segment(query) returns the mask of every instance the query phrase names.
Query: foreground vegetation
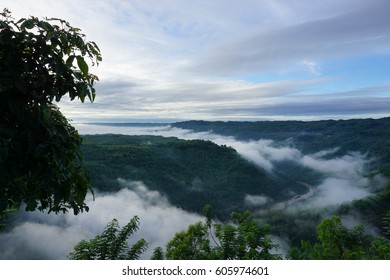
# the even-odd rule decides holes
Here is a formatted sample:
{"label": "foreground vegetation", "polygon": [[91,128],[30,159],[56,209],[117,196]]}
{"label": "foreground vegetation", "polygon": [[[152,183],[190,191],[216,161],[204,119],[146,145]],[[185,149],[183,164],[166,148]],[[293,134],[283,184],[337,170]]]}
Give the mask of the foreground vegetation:
{"label": "foreground vegetation", "polygon": [[40,19],[33,17],[15,20],[5,8],[0,14],[0,217],[24,204],[27,211],[44,210],[57,213],[71,210],[76,214],[89,209],[84,202],[87,192],[93,190],[83,168],[80,149],[82,140],[77,131],[62,114],[55,104],[67,95],[72,100],[79,98],[83,103],[86,98],[93,102],[95,96],[94,82],[99,78],[90,73],[86,58],[95,66],[102,59],[97,44],[85,40],[85,35],[64,20],[58,19]]}
{"label": "foreground vegetation", "polygon": [[[214,223],[211,218],[212,212],[211,206],[206,205],[203,210],[205,217],[205,221],[190,225],[187,230],[176,233],[172,239],[166,246],[166,250],[160,247],[155,248],[151,259],[190,260],[231,260],[280,259],[281,255],[271,252],[278,247],[271,239],[269,233],[269,228],[266,226],[260,226],[253,220],[249,211],[239,214],[234,212],[230,215],[234,220],[230,223]],[[142,253],[146,250],[146,241],[142,239],[138,241],[129,249],[126,239],[138,228],[138,218],[134,217],[122,230],[118,231],[117,228],[116,219],[109,223],[102,234],[88,241],[82,241],[75,246],[74,251],[69,254],[69,259],[138,259]]]}
{"label": "foreground vegetation", "polygon": [[[228,223],[214,223],[211,217],[211,205],[204,206],[205,221],[190,225],[187,229],[177,233],[166,245],[165,250],[161,247],[154,248],[151,259],[157,260],[276,260],[285,258],[289,259],[306,260],[390,260],[390,240],[383,237],[375,237],[366,233],[362,225],[349,229],[341,224],[340,217],[334,216],[325,219],[317,226],[315,243],[302,240],[300,247],[292,247],[285,256],[278,252],[278,245],[272,241],[269,225],[262,226],[258,225],[251,215],[250,211],[245,211],[242,215],[234,212],[230,215],[233,220]],[[138,240],[130,247],[127,240],[138,228],[140,220],[135,216],[122,230],[115,219],[107,225],[103,233],[88,241],[82,240],[74,247],[74,251],[68,255],[68,259],[79,260],[130,260],[139,259],[147,249],[147,241],[143,239]],[[384,218],[387,234],[390,234],[390,213]]]}

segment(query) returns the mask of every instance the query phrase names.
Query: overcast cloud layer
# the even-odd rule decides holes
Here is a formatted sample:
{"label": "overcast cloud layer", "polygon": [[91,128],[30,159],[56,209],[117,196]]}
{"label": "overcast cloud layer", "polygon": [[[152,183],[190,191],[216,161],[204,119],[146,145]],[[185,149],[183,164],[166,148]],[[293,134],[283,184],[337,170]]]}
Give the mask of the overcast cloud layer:
{"label": "overcast cloud layer", "polygon": [[101,79],[97,86],[98,94],[95,104],[71,103],[64,99],[60,104],[67,117],[79,121],[114,120],[125,120],[137,118],[172,119],[314,119],[388,116],[390,100],[388,74],[390,70],[390,2],[386,0],[339,0],[319,1],[301,0],[293,1],[269,0],[163,1],[75,0],[3,0],[2,4],[13,12],[14,17],[40,16],[59,17],[82,29],[88,39],[96,42],[102,51],[104,61],[95,71]]}

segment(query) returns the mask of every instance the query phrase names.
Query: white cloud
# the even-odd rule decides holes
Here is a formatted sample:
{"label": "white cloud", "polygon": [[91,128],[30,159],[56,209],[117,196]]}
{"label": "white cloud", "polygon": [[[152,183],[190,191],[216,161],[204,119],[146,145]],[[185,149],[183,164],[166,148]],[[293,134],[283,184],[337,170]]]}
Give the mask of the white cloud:
{"label": "white cloud", "polygon": [[308,208],[321,208],[331,206],[340,205],[340,204],[364,198],[371,194],[369,190],[368,185],[363,185],[359,182],[350,179],[346,179],[334,178],[328,178],[316,188],[315,194],[311,199],[304,202],[303,207]]}
{"label": "white cloud", "polygon": [[[348,0],[328,1],[324,4],[311,1],[213,1],[160,1],[152,4],[146,1],[86,1],[4,0],[3,5],[9,8],[16,18],[32,15],[64,18],[73,25],[81,28],[89,40],[96,41],[102,50],[103,60],[99,68],[92,70],[101,78],[96,103],[91,105],[62,102],[61,107],[69,118],[80,120],[90,120],[97,117],[114,118],[164,118],[199,119],[270,118],[337,117],[345,115],[387,115],[387,110],[381,105],[389,101],[381,99],[379,93],[368,92],[361,100],[347,95],[345,101],[332,97],[331,102],[323,96],[319,97],[329,85],[330,79],[340,75],[324,65],[331,59],[336,66],[349,63],[346,58],[356,59],[358,66],[352,69],[364,69],[364,61],[358,58],[378,54],[389,55],[389,21],[386,13],[388,6],[388,1],[377,0],[368,2],[363,0],[352,1]],[[367,79],[376,78],[387,70],[378,68],[378,73],[364,72],[368,85],[361,85],[361,80],[342,77],[343,87],[361,88],[379,85]],[[328,78],[328,82],[320,82],[316,79],[319,74]],[[303,84],[311,82],[316,86],[309,89]],[[354,101],[353,111],[347,109],[351,106],[349,101]],[[345,96],[336,83],[336,91]],[[307,97],[312,93],[316,94],[316,98]],[[388,83],[386,78],[380,84]],[[308,71],[315,75],[307,76]],[[340,59],[341,64],[334,63]]]}
{"label": "white cloud", "polygon": [[83,239],[90,239],[101,233],[106,225],[114,218],[118,220],[121,227],[125,226],[133,216],[137,215],[140,219],[140,229],[130,237],[130,244],[141,238],[147,239],[150,249],[141,257],[148,258],[155,247],[160,246],[164,247],[176,232],[186,229],[189,225],[203,219],[199,216],[185,211],[170,204],[166,198],[156,191],[150,191],[142,182],[130,182],[119,180],[124,188],[116,193],[97,193],[95,201],[89,197],[86,204],[90,206],[90,211],[76,216],[70,214],[58,215],[35,212],[26,213],[21,211],[15,219],[14,225],[8,232],[0,233],[0,259],[64,259],[73,249],[74,245]]}
{"label": "white cloud", "polygon": [[270,202],[272,200],[268,197],[259,195],[246,195],[244,200],[247,205],[252,206],[262,206]]}
{"label": "white cloud", "polygon": [[364,165],[367,164],[367,161],[363,155],[358,153],[345,155],[341,157],[330,159],[324,159],[318,158],[318,154],[313,156],[310,155],[304,156],[300,159],[300,163],[304,166],[306,166],[326,174],[340,178],[359,178],[363,175],[364,169]]}
{"label": "white cloud", "polygon": [[307,68],[312,74],[319,75],[321,74],[320,67],[321,66],[317,65],[319,64],[313,61],[305,60],[301,62],[303,63],[302,64],[307,67]]}

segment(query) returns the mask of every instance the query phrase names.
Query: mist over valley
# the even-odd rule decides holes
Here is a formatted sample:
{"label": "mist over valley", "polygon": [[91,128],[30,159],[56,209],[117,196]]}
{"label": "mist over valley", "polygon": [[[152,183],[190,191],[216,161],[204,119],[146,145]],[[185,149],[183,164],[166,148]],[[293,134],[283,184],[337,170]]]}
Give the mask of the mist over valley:
{"label": "mist over valley", "polygon": [[[164,246],[175,233],[202,219],[202,207],[207,204],[213,205],[216,220],[228,221],[232,211],[241,212],[249,209],[260,223],[270,224],[274,238],[281,244],[280,252],[285,253],[289,247],[299,245],[301,240],[314,240],[316,225],[325,217],[335,214],[340,215],[344,223],[349,226],[364,224],[370,233],[381,236],[381,215],[388,211],[389,194],[388,187],[390,144],[390,118],[376,120],[325,121],[313,122],[209,122],[197,121],[166,124],[74,124],[84,139],[82,148],[85,165],[95,189],[95,200],[90,196],[86,199],[91,211],[76,216],[69,214],[49,215],[45,213],[20,211],[12,217],[6,230],[0,234],[0,258],[5,259],[64,259],[76,243],[83,239],[88,239],[100,233],[106,224],[114,217],[123,225],[135,215],[140,217],[140,230],[131,237],[136,240],[142,237],[148,241],[151,249],[157,246]],[[144,257],[151,256],[149,250]]]}

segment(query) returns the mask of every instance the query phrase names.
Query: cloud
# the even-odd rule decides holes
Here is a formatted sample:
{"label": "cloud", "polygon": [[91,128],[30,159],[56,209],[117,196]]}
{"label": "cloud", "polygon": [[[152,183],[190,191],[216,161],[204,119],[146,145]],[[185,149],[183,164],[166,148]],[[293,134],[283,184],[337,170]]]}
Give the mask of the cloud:
{"label": "cloud", "polygon": [[[285,120],[287,115],[289,120],[296,119],[302,120],[307,116],[310,120],[315,119],[333,118],[344,119],[353,116],[369,116],[382,117],[387,116],[388,105],[390,101],[390,97],[378,95],[374,98],[370,97],[371,90],[367,90],[364,96],[357,96],[349,98],[344,96],[349,92],[341,93],[338,97],[326,94],[302,96],[298,95],[284,98],[284,100],[274,99],[272,103],[258,104],[249,104],[246,106],[239,106],[232,108],[219,108],[214,110],[212,114],[219,115],[226,115],[235,116],[243,118],[245,117],[267,116],[272,119],[279,118]],[[386,94],[387,90],[381,93]]]}
{"label": "cloud", "polygon": [[[378,114],[382,116],[388,113],[383,105],[388,102],[380,93],[368,92],[363,99],[356,99],[347,93],[352,89],[363,89],[367,86],[380,86],[387,83],[386,73],[389,50],[389,20],[387,16],[388,1],[334,0],[321,3],[310,1],[230,1],[160,1],[152,4],[144,1],[76,1],[12,0],[4,0],[3,4],[11,10],[16,18],[32,15],[64,18],[73,25],[81,28],[89,40],[95,41],[102,50],[103,61],[99,67],[90,69],[102,80],[97,85],[97,97],[94,104],[61,101],[60,106],[69,118],[81,121],[97,118],[154,118],[203,119],[316,118]],[[381,65],[375,65],[367,71],[366,62],[376,55],[380,55]],[[325,93],[330,96],[312,97]],[[320,83],[319,77],[328,78]],[[330,81],[337,76],[338,82]]]}
{"label": "cloud", "polygon": [[316,75],[320,75],[321,74],[320,67],[321,66],[317,65],[319,64],[313,61],[306,60],[302,61],[302,64],[307,67],[308,70],[312,73]]}
{"label": "cloud", "polygon": [[268,197],[259,195],[246,195],[244,201],[247,205],[252,206],[263,206],[270,202],[272,200]]}
{"label": "cloud", "polygon": [[274,145],[274,141],[267,139],[261,139],[257,141],[250,141],[246,142],[242,141],[238,141],[233,138],[227,137],[223,137],[216,141],[211,137],[207,140],[211,140],[216,143],[220,145],[227,145],[232,147],[243,157],[268,171],[273,171],[273,166],[272,162],[295,160],[300,157],[300,152],[296,149],[288,147],[277,147]]}
{"label": "cloud", "polygon": [[345,155],[341,157],[330,159],[322,159],[320,156],[326,155],[326,153],[317,154],[304,156],[299,160],[302,165],[329,175],[334,176],[338,178],[357,178],[362,176],[364,171],[364,165],[368,163],[367,159],[363,155],[359,153],[354,153]]}
{"label": "cloud", "polygon": [[35,212],[28,212],[20,211],[14,219],[13,225],[8,231],[0,234],[0,259],[65,259],[79,241],[92,238],[101,233],[106,225],[114,218],[118,219],[120,226],[125,226],[132,217],[136,215],[140,217],[140,229],[130,237],[130,244],[141,238],[147,239],[150,249],[141,257],[148,258],[155,247],[160,246],[164,247],[167,242],[172,238],[176,232],[186,229],[188,225],[203,219],[199,216],[185,211],[170,204],[168,200],[157,191],[151,191],[141,182],[130,182],[118,179],[124,188],[116,193],[96,193],[95,202],[89,197],[86,204],[90,206],[90,212],[80,214],[76,216],[70,214],[58,215]]}
{"label": "cloud", "polygon": [[195,65],[203,71],[231,74],[255,71],[262,72],[273,70],[285,70],[293,65],[298,64],[302,61],[314,61],[344,56],[351,56],[366,52],[381,50],[389,51],[388,45],[390,41],[390,35],[389,30],[390,20],[385,11],[389,8],[389,3],[385,1],[373,1],[371,5],[362,5],[356,10],[324,18],[318,18],[301,23],[260,32],[241,40],[236,40],[230,44],[225,44],[212,49]]}
{"label": "cloud", "polygon": [[305,208],[322,208],[330,206],[340,205],[340,204],[364,198],[371,194],[366,180],[366,184],[362,184],[362,178],[359,180],[352,180],[351,178],[345,179],[335,178],[331,177],[324,180],[321,184],[317,186],[316,190],[316,194],[309,200],[305,202]]}

